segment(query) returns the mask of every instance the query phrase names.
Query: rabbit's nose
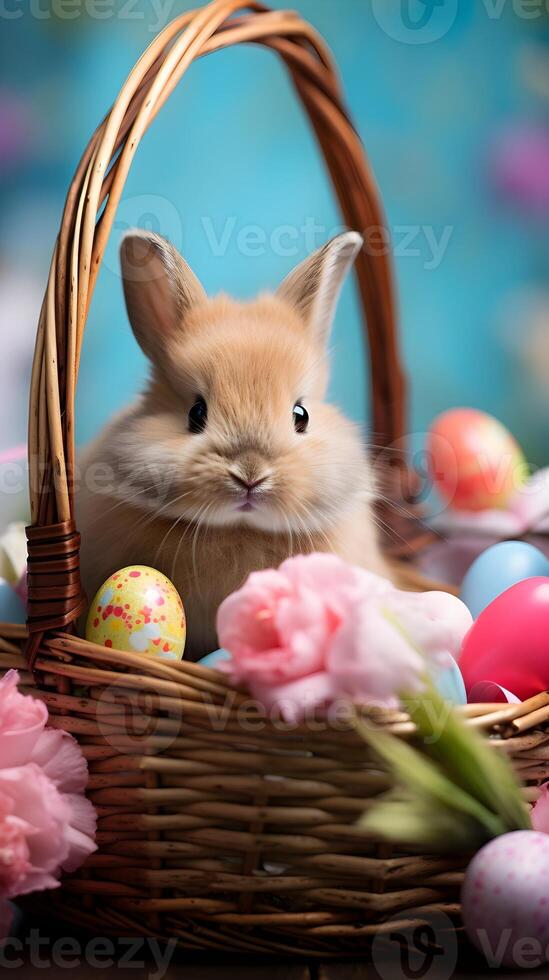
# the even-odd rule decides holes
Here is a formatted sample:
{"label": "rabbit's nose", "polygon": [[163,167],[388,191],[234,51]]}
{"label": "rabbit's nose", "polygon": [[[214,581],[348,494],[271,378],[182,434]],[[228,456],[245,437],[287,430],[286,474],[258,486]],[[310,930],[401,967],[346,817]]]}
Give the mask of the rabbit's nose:
{"label": "rabbit's nose", "polygon": [[230,475],[234,482],[241,488],[249,492],[256,489],[267,480],[267,475],[255,480],[249,480],[244,478],[232,471],[230,471]]}
{"label": "rabbit's nose", "polygon": [[268,478],[266,476],[262,476],[257,480],[248,480],[231,470],[230,476],[241,489],[249,491],[252,490],[256,490]]}

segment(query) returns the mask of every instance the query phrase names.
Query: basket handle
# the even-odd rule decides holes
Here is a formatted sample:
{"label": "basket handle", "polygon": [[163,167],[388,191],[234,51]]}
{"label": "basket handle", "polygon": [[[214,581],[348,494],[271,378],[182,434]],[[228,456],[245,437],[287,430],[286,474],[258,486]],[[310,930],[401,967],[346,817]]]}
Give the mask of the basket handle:
{"label": "basket handle", "polygon": [[[33,661],[44,630],[71,627],[86,606],[79,579],[79,538],[73,520],[74,402],[83,333],[94,287],[125,180],[140,139],[195,58],[240,43],[258,43],[276,52],[285,63],[318,138],[347,226],[359,231],[386,226],[379,195],[361,143],[344,106],[336,70],[326,46],[312,27],[291,11],[271,11],[256,0],[215,0],[206,6],[177,17],[153,41],[132,70],[110,112],[96,130],[82,158],[69,189],[39,321],[30,392],[29,447],[31,525],[27,530],[29,558],[29,655]],[[399,359],[391,265],[387,255],[362,251],[357,258],[356,269],[364,317],[364,335],[369,344],[373,430],[382,448],[402,438],[405,432],[404,385]]]}

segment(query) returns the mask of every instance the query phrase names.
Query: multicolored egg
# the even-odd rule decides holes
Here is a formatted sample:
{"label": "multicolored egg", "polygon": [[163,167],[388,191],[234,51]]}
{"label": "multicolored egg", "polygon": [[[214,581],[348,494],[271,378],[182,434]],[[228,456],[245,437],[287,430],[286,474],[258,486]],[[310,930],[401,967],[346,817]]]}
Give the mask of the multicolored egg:
{"label": "multicolored egg", "polygon": [[549,952],[549,834],[526,830],[513,832],[493,839],[478,852],[467,869],[461,896],[463,920],[469,939],[488,958],[490,966],[523,968],[544,965]]}
{"label": "multicolored egg", "polygon": [[483,412],[468,408],[458,408],[447,411],[437,418],[431,427],[427,443],[430,474],[434,484],[444,501],[454,509],[465,511],[477,511],[496,508],[505,508],[519,487],[523,485],[527,477],[527,468],[524,456],[515,439],[497,419]]}
{"label": "multicolored egg", "polygon": [[86,628],[86,640],[119,650],[181,660],[183,656],[186,636],[186,620],[182,601],[174,586],[168,578],[153,568],[135,565],[124,568],[112,574],[99,589],[90,607]]}
{"label": "multicolored egg", "polygon": [[549,577],[532,577],[517,583],[498,596],[480,613],[465,637],[458,661],[468,693],[479,683],[491,681],[523,700],[549,689]]}
{"label": "multicolored egg", "polygon": [[468,570],[462,583],[461,598],[476,619],[482,610],[500,594],[518,582],[531,577],[549,576],[549,560],[539,549],[524,541],[502,541],[488,548],[477,557]]}

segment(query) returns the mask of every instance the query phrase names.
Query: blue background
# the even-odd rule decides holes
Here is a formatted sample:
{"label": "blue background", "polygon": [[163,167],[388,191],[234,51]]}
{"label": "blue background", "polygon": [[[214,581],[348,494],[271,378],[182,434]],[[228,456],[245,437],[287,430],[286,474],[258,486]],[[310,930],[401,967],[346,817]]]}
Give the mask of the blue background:
{"label": "blue background", "polygon": [[[447,407],[466,403],[492,412],[512,428],[532,462],[547,462],[549,382],[525,354],[530,338],[532,304],[547,318],[546,221],[497,192],[492,175],[491,148],[501,132],[521,122],[546,125],[548,97],[532,77],[539,61],[547,66],[547,17],[519,17],[512,5],[464,0],[436,11],[427,30],[437,31],[436,16],[453,16],[443,36],[423,43],[401,23],[398,4],[388,0],[381,16],[380,0],[298,0],[294,5],[327,39],[339,64],[351,111],[367,149],[381,189],[395,246],[401,253],[405,228],[414,228],[413,254],[395,255],[405,362],[412,381],[410,426],[418,444],[432,417]],[[129,177],[88,321],[78,395],[78,440],[84,441],[138,389],[147,367],[127,325],[118,270],[117,243],[123,228],[133,224],[149,225],[173,238],[210,292],[224,290],[243,297],[275,285],[305,253],[305,239],[300,235],[297,256],[278,255],[269,244],[256,255],[244,255],[237,236],[249,225],[258,226],[268,235],[280,224],[299,228],[308,217],[326,228],[317,245],[339,224],[338,212],[313,139],[278,59],[264,50],[245,47],[209,56],[191,69],[142,142]],[[74,21],[51,16],[51,3],[43,0],[41,19],[16,0],[4,0],[4,9],[23,16],[0,16],[0,100],[15,101],[26,126],[23,151],[0,169],[0,327],[4,349],[4,413],[0,449],[25,439],[26,385],[38,305],[67,186],[81,152],[143,48],[150,42],[157,19],[149,0],[142,0],[124,17],[122,0],[101,20],[81,13]],[[356,419],[365,419],[364,364],[355,287],[348,286],[340,306],[334,337],[333,397]],[[442,260],[435,268],[424,228],[451,235]],[[206,228],[230,233],[225,255],[214,255]],[[174,4],[171,16],[192,6],[186,1]],[[424,3],[414,0],[418,17]]]}

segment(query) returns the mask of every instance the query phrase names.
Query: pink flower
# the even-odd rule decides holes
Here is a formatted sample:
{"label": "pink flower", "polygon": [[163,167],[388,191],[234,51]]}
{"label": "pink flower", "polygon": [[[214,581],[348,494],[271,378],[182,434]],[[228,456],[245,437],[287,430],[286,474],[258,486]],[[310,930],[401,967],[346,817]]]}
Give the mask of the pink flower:
{"label": "pink flower", "polygon": [[544,783],[540,789],[540,796],[532,808],[531,815],[532,826],[534,830],[545,833],[549,833],[549,783]]}
{"label": "pink flower", "polygon": [[450,655],[456,655],[473,618],[462,602],[445,593],[412,594],[396,590],[388,580],[349,565],[335,555],[314,554],[287,559],[278,569],[252,573],[243,587],[225,600],[219,608],[217,623],[219,642],[232,656],[223,666],[234,682],[246,684],[254,697],[269,708],[276,708],[289,720],[299,720],[310,708],[326,707],[338,699],[394,705],[400,692],[420,689],[428,663],[446,666]]}
{"label": "pink flower", "polygon": [[276,685],[323,670],[332,638],[344,619],[357,594],[366,588],[384,590],[384,580],[348,565],[334,555],[316,554],[288,559],[278,569],[252,573],[243,587],[225,600],[218,610],[217,627],[221,645],[233,655],[232,668],[234,680],[248,682],[252,679],[267,685]]}
{"label": "pink flower", "polygon": [[93,806],[83,795],[87,780],[87,764],[77,743],[70,735],[61,731],[46,729],[47,709],[42,702],[20,693],[17,688],[18,674],[11,670],[0,681],[0,899],[11,898],[37,890],[58,887],[60,871],[74,871],[96,847],[94,842],[96,818]]}
{"label": "pink flower", "polygon": [[308,715],[309,711],[313,712],[319,708],[327,708],[334,702],[334,686],[333,681],[327,671],[321,671],[278,685],[266,685],[259,681],[251,681],[249,685],[255,699],[268,710],[274,709],[279,714],[288,722],[296,724]]}
{"label": "pink flower", "polygon": [[56,876],[69,853],[69,845],[65,829],[70,825],[71,813],[70,806],[53,784],[34,763],[24,766],[0,771],[0,892],[5,897],[11,898],[37,890],[57,887],[59,883]]}
{"label": "pink flower", "polygon": [[16,893],[17,886],[30,869],[29,852],[26,840],[26,835],[30,829],[29,825],[18,817],[14,815],[12,802],[7,794],[0,788],[0,894],[9,896]]}
{"label": "pink flower", "polygon": [[327,662],[327,668],[339,695],[353,701],[393,706],[398,705],[398,693],[404,691],[412,692],[423,687],[426,665],[423,656],[412,647],[408,639],[382,603],[362,601],[354,604],[334,638]]}
{"label": "pink flower", "polygon": [[457,658],[463,639],[473,623],[472,615],[464,603],[449,593],[438,591],[419,593],[410,593],[394,589],[385,607],[398,622],[411,642],[432,662],[441,667],[449,667],[452,658]]}
{"label": "pink flower", "polygon": [[47,724],[48,712],[45,703],[31,697],[21,695],[17,688],[19,678],[16,671],[10,669],[0,681],[0,767],[17,766],[29,760],[38,739]]}

